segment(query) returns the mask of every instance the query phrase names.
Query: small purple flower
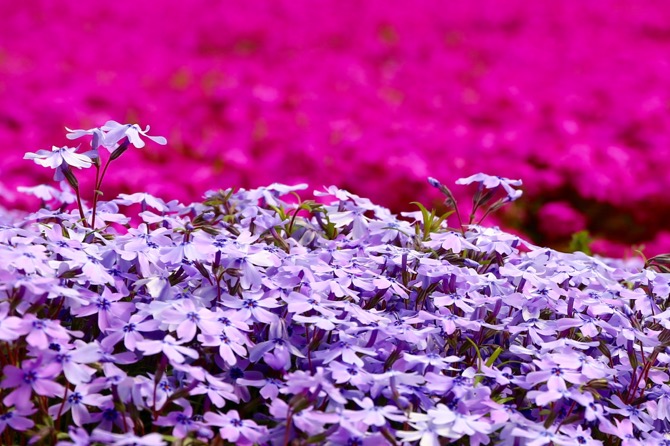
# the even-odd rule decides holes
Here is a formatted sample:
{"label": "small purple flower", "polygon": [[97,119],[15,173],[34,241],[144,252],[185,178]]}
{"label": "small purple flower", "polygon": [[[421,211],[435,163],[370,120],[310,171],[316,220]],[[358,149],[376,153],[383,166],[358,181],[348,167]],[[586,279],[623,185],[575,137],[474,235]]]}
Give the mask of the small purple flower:
{"label": "small purple flower", "polygon": [[203,426],[202,422],[196,420],[193,416],[193,411],[191,406],[187,405],[183,411],[174,411],[169,413],[165,416],[160,416],[154,423],[160,426],[173,426],[172,435],[178,438],[185,438],[190,432],[200,430]]}
{"label": "small purple flower", "polygon": [[268,432],[266,427],[257,425],[256,423],[250,420],[242,420],[236,410],[232,410],[224,414],[209,412],[205,413],[204,420],[209,426],[214,426],[219,427],[219,435],[225,440],[241,446],[250,446],[256,443],[260,443],[266,436]]}
{"label": "small purple flower", "polygon": [[129,142],[137,148],[141,148],[145,146],[145,144],[141,137],[147,138],[158,144],[163,145],[167,144],[167,140],[163,137],[159,136],[151,136],[146,133],[150,130],[150,126],[147,126],[143,131],[138,124],[121,124],[115,121],[112,120],[108,121],[100,128],[104,133],[102,145],[106,148],[111,151],[116,148],[116,144],[124,138],[127,137]]}
{"label": "small purple flower", "polygon": [[64,387],[56,382],[55,378],[58,374],[60,369],[60,365],[56,363],[50,363],[43,366],[38,358],[37,360],[23,361],[21,368],[11,365],[7,365],[3,368],[4,378],[0,384],[0,388],[7,389],[15,389],[3,399],[3,403],[7,406],[15,406],[17,410],[30,410],[33,406],[31,399],[33,391],[39,395],[52,397],[64,394]]}
{"label": "small purple flower", "polygon": [[35,153],[26,153],[23,159],[31,159],[36,163],[45,167],[49,167],[55,169],[59,167],[63,164],[79,168],[87,168],[92,165],[92,161],[90,157],[86,155],[76,153],[77,148],[63,147],[59,147],[53,146],[51,152],[44,150],[39,150]]}
{"label": "small purple flower", "polygon": [[97,151],[103,140],[104,134],[100,128],[94,128],[86,130],[80,129],[73,130],[66,127],[65,128],[67,131],[66,138],[70,140],[74,140],[87,135],[92,135],[91,144],[93,151]]}
{"label": "small purple flower", "polygon": [[497,176],[493,176],[482,173],[478,173],[469,177],[458,179],[455,184],[466,185],[473,183],[479,183],[481,187],[488,189],[495,189],[501,187],[506,191],[508,201],[514,201],[522,196],[522,190],[513,189],[512,185],[517,187],[522,185],[522,180],[513,180]]}
{"label": "small purple flower", "polygon": [[141,351],[146,355],[151,355],[161,353],[161,352],[172,361],[179,363],[185,362],[187,356],[197,360],[198,356],[198,352],[190,348],[181,346],[182,342],[177,342],[172,336],[168,335],[162,340],[145,340],[137,342],[137,349]]}
{"label": "small purple flower", "polygon": [[91,393],[86,385],[77,385],[75,389],[67,392],[63,401],[49,407],[49,415],[55,419],[71,411],[73,422],[80,427],[90,422],[91,418],[88,408],[88,406],[96,407],[100,405],[111,397],[105,397],[99,394]]}
{"label": "small purple flower", "polygon": [[17,431],[24,431],[33,427],[35,423],[30,419],[28,417],[35,413],[37,409],[27,409],[25,408],[21,409],[17,407],[15,409],[6,411],[6,412],[0,414],[0,434],[2,434],[7,426]]}

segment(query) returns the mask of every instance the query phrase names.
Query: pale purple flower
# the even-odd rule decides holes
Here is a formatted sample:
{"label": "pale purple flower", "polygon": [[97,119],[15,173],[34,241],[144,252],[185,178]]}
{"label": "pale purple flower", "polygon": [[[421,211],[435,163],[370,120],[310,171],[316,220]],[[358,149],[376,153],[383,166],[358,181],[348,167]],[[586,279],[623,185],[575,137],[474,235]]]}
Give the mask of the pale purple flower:
{"label": "pale purple flower", "polygon": [[237,309],[242,320],[254,320],[261,323],[269,324],[278,320],[278,316],[268,310],[282,306],[275,297],[270,297],[265,293],[261,291],[246,291],[242,298],[225,297],[221,300],[226,307]]}
{"label": "pale purple flower", "polygon": [[101,295],[92,298],[89,304],[72,311],[77,316],[87,316],[97,314],[98,325],[101,330],[107,330],[112,326],[112,322],[117,318],[127,320],[135,307],[132,302],[124,302],[120,300],[125,297],[120,293],[114,293],[106,286]]}
{"label": "pale purple flower", "polygon": [[326,364],[340,356],[343,362],[361,367],[364,367],[364,361],[357,355],[360,354],[370,356],[377,356],[377,352],[372,348],[358,346],[357,339],[342,332],[340,335],[340,340],[332,344],[328,350],[318,352],[318,355],[323,361]]}
{"label": "pale purple flower", "polygon": [[55,419],[60,415],[61,417],[69,411],[71,411],[73,422],[80,427],[90,422],[91,418],[89,411],[88,406],[97,407],[110,398],[96,393],[90,393],[87,386],[79,385],[73,390],[69,390],[65,396],[64,401],[53,405],[49,409],[49,415]]}
{"label": "pale purple flower", "polygon": [[61,365],[63,373],[70,384],[77,385],[89,382],[95,373],[95,369],[87,365],[100,361],[102,357],[98,346],[94,344],[87,344],[79,342],[73,350],[68,350],[62,349],[53,356],[52,361]]}
{"label": "pale purple flower", "polygon": [[374,376],[363,368],[361,368],[353,364],[347,364],[337,361],[331,361],[328,365],[328,370],[330,371],[334,381],[339,384],[345,383],[349,383],[361,390],[365,389],[369,389],[374,381]]}
{"label": "pale purple flower", "polygon": [[644,432],[649,431],[653,429],[653,420],[646,411],[633,405],[624,403],[618,395],[612,395],[611,401],[615,408],[606,407],[606,412],[619,414],[625,416],[627,421],[630,421],[637,428]]}
{"label": "pale purple flower", "polygon": [[19,330],[24,324],[21,318],[14,316],[7,316],[10,307],[8,302],[0,302],[0,341],[12,341],[17,339],[25,333],[21,333]]}
{"label": "pale purple flower", "polygon": [[7,410],[3,413],[0,414],[0,434],[3,433],[7,426],[17,431],[24,431],[33,427],[34,423],[29,417],[37,411],[34,408],[30,409],[16,407],[16,408]]}
{"label": "pale purple flower", "polygon": [[205,413],[204,420],[208,425],[219,427],[219,435],[225,440],[241,446],[250,446],[263,440],[267,434],[267,427],[257,425],[253,420],[241,419],[236,410],[231,410],[225,414],[210,412]]}
{"label": "pale purple flower", "polygon": [[[190,395],[206,395],[209,400],[218,408],[224,407],[226,403],[226,400],[231,401],[236,403],[240,401],[239,397],[235,393],[235,388],[230,384],[206,372],[206,377],[205,381],[199,382],[194,388],[190,390]],[[240,385],[245,385],[247,384],[240,382],[244,380],[241,378],[236,381]],[[265,397],[264,393],[262,388],[261,395]]]}
{"label": "pale purple flower", "polygon": [[79,168],[87,168],[91,166],[93,161],[89,156],[76,153],[77,148],[63,147],[59,147],[53,146],[51,152],[44,150],[39,150],[35,153],[29,152],[25,154],[24,159],[31,159],[36,163],[45,167],[49,167],[55,169],[59,167],[63,164]]}
{"label": "pale purple flower", "polygon": [[497,176],[493,176],[482,173],[478,173],[465,178],[458,179],[455,184],[464,185],[475,183],[479,183],[481,187],[488,189],[495,189],[499,187],[503,188],[507,194],[507,198],[509,201],[513,201],[517,199],[522,195],[522,191],[514,189],[513,186],[517,187],[522,185],[522,180],[513,180]]}
{"label": "pale purple flower", "polygon": [[33,392],[39,395],[52,397],[62,395],[64,391],[64,387],[56,382],[55,378],[58,374],[60,369],[60,365],[56,363],[42,365],[40,359],[29,361],[23,361],[21,368],[11,365],[7,365],[3,368],[4,378],[0,384],[0,388],[7,389],[14,389],[3,399],[3,403],[7,406],[15,406],[17,410],[28,410],[33,407],[31,397]]}
{"label": "pale purple flower", "polygon": [[616,437],[622,440],[622,446],[642,446],[646,443],[641,442],[633,432],[634,424],[630,419],[624,419],[622,420],[614,420],[616,424],[614,424],[606,420],[600,423],[599,430],[605,433],[614,435]]}
{"label": "pale purple flower", "polygon": [[558,446],[578,446],[582,445],[591,446],[603,446],[602,442],[592,438],[590,429],[583,429],[582,426],[564,425],[560,427],[560,431],[565,437],[554,440]]}
{"label": "pale purple flower", "polygon": [[174,411],[170,412],[165,416],[160,416],[154,423],[160,426],[173,426],[172,435],[178,438],[185,438],[190,432],[199,430],[203,427],[202,423],[193,418],[193,408],[187,404],[183,411]]}
{"label": "pale purple flower", "polygon": [[153,319],[146,319],[144,315],[136,313],[131,316],[127,322],[120,319],[114,319],[111,324],[107,329],[107,336],[101,342],[103,347],[109,349],[113,348],[117,343],[123,340],[124,346],[130,351],[135,351],[138,342],[145,340],[141,332],[151,332],[157,330],[160,326],[160,322]]}
{"label": "pale purple flower", "polygon": [[[404,442],[418,442],[419,446],[438,446],[441,444],[440,437],[444,437],[453,440],[460,438],[459,436],[455,436],[448,428],[435,425],[430,420],[420,421],[410,421],[408,424],[413,430],[405,430],[397,431],[396,434],[399,439]],[[410,414],[410,419],[412,419],[412,414]]]}
{"label": "pale purple flower", "polygon": [[151,136],[146,133],[150,130],[150,126],[147,126],[143,131],[138,124],[121,124],[115,121],[112,120],[108,121],[100,128],[104,133],[102,145],[111,152],[122,139],[127,137],[129,142],[137,148],[141,148],[145,146],[145,144],[141,137],[147,138],[160,145],[164,145],[168,142],[164,137],[158,136]]}
{"label": "pale purple flower", "polygon": [[96,151],[102,143],[104,135],[103,131],[99,128],[94,128],[86,130],[80,129],[73,130],[67,127],[65,127],[67,131],[66,138],[72,140],[88,135],[92,136],[91,144],[93,151]]}
{"label": "pale purple flower", "polygon": [[66,329],[60,325],[60,320],[40,319],[32,313],[28,313],[18,322],[12,321],[18,334],[26,335],[26,340],[29,345],[42,349],[47,349],[50,343],[55,341],[66,342],[70,340],[70,335]]}
{"label": "pale purple flower", "polygon": [[247,352],[246,345],[252,344],[243,335],[237,336],[231,335],[224,329],[218,334],[198,334],[198,340],[202,346],[213,347],[218,347],[218,351],[219,355],[225,363],[231,366],[237,364],[239,358],[247,358]]}
{"label": "pale purple flower", "polygon": [[140,203],[144,208],[147,206],[154,208],[160,212],[164,212],[168,211],[168,207],[163,200],[152,195],[147,193],[138,192],[130,195],[126,194],[119,194],[119,197],[115,200],[117,204],[128,205]]}
{"label": "pale purple flower", "polygon": [[403,422],[407,421],[407,417],[404,412],[397,407],[392,405],[381,406],[368,397],[361,399],[354,397],[353,400],[362,410],[345,410],[343,415],[350,420],[363,422],[366,426],[375,426],[379,427],[386,426],[388,422],[387,420],[399,422]]}
{"label": "pale purple flower", "polygon": [[563,390],[567,388],[566,382],[576,385],[584,384],[589,379],[583,375],[579,369],[579,362],[571,363],[561,362],[560,365],[552,360],[543,359],[533,361],[536,365],[538,370],[527,374],[526,377],[526,383],[530,385],[534,385],[545,382],[549,390]]}
{"label": "pale purple flower", "polygon": [[156,433],[152,433],[141,436],[138,436],[131,432],[120,434],[111,433],[98,428],[93,431],[91,438],[108,446],[166,446],[168,443],[163,439],[163,435]]}
{"label": "pale purple flower", "polygon": [[48,185],[39,185],[32,187],[23,187],[21,186],[17,187],[17,191],[34,196],[46,202],[53,200],[55,200],[63,204],[70,204],[76,202],[76,195],[72,191],[72,190],[65,181],[61,181],[60,184],[61,189],[60,190]]}
{"label": "pale purple flower", "polygon": [[[316,410],[312,406],[298,412],[294,412],[291,416],[291,420],[294,426],[303,432],[309,435],[316,435],[324,431],[325,424],[334,424],[340,421],[340,415],[335,413],[326,413]],[[270,404],[269,411],[270,415],[279,421],[285,423],[291,410],[287,403],[280,399],[273,399]]]}
{"label": "pale purple flower", "polygon": [[198,327],[202,330],[211,332],[220,327],[215,320],[216,314],[207,308],[197,308],[192,299],[182,299],[173,303],[171,308],[165,309],[161,314],[161,321],[176,327],[176,332],[179,339],[186,342],[191,341],[196,335]]}
{"label": "pale purple flower", "polygon": [[182,342],[177,342],[172,336],[168,335],[163,340],[144,340],[136,343],[137,349],[141,351],[146,355],[152,355],[162,353],[172,361],[179,363],[182,363],[186,361],[186,356],[194,359],[198,359],[198,352],[190,348],[181,346]]}

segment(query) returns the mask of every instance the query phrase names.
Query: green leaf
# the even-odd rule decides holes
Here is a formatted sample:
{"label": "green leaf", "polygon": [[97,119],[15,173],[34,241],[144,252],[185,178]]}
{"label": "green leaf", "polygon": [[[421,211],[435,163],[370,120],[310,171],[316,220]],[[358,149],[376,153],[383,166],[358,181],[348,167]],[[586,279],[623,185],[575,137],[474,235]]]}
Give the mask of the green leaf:
{"label": "green leaf", "polygon": [[494,352],[487,360],[485,364],[486,364],[487,367],[491,367],[495,361],[503,351],[502,347],[499,346]]}
{"label": "green leaf", "polygon": [[584,230],[573,234],[568,249],[571,252],[575,252],[579,251],[583,252],[588,255],[592,255],[592,251],[590,245],[593,241],[588,231]]}

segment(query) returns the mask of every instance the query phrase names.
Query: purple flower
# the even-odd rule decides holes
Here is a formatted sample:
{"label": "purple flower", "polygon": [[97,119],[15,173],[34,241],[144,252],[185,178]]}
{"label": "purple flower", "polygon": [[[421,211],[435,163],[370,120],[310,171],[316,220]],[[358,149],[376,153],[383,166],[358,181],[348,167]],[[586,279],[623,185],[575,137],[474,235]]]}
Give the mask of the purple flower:
{"label": "purple flower", "polygon": [[93,151],[98,151],[97,150],[103,141],[104,135],[103,131],[99,128],[94,128],[86,130],[80,129],[73,130],[66,127],[65,128],[67,131],[66,138],[70,140],[74,140],[87,135],[92,135],[91,144]]}
{"label": "purple flower", "polygon": [[4,378],[0,384],[0,387],[4,389],[14,389],[3,399],[3,403],[7,406],[15,406],[17,410],[30,410],[33,406],[31,399],[33,391],[39,395],[51,397],[64,394],[64,387],[56,382],[54,378],[58,375],[60,369],[60,365],[56,363],[50,363],[43,366],[38,358],[37,360],[23,361],[21,368],[11,365],[7,365],[3,368]]}
{"label": "purple flower", "polygon": [[622,446],[642,446],[646,443],[639,441],[633,430],[634,426],[633,422],[627,418],[622,420],[614,420],[616,424],[614,424],[606,420],[602,422],[599,426],[600,431],[614,436],[622,440]]}
{"label": "purple flower", "polygon": [[219,427],[219,435],[225,440],[241,446],[251,446],[256,443],[260,443],[266,436],[268,432],[266,427],[257,425],[256,423],[250,420],[242,420],[236,410],[232,410],[224,414],[212,412],[205,413],[204,420],[209,426],[214,426]]}
{"label": "purple flower", "polygon": [[49,415],[55,419],[71,411],[73,421],[78,426],[83,426],[91,421],[91,417],[87,406],[96,407],[100,406],[103,402],[109,399],[109,397],[104,397],[99,394],[91,393],[85,385],[77,385],[75,389],[67,392],[63,401],[49,407]]}
{"label": "purple flower", "polygon": [[361,400],[361,399],[354,397],[353,400],[362,410],[345,410],[343,415],[349,419],[355,421],[360,421],[368,426],[375,426],[379,427],[386,426],[389,420],[399,422],[403,422],[407,421],[407,417],[402,410],[395,406],[391,405],[380,406],[371,399],[367,397]]}
{"label": "purple flower", "polygon": [[17,408],[8,410],[0,415],[0,434],[2,434],[7,426],[8,426],[17,431],[24,431],[33,427],[35,423],[28,417],[36,412],[36,409]]}
{"label": "purple flower", "polygon": [[[230,384],[223,381],[208,373],[206,373],[206,380],[203,382],[199,382],[190,392],[191,395],[199,395],[204,394],[217,408],[221,408],[225,406],[226,400],[231,401],[236,403],[240,401],[239,397],[235,393],[235,388]],[[236,384],[243,385],[248,385],[242,382],[244,379],[238,379]],[[261,390],[261,395],[265,397],[263,394],[263,390]]]}
{"label": "purple flower", "polygon": [[51,152],[44,150],[39,150],[35,153],[26,153],[23,159],[31,159],[36,163],[45,167],[49,167],[55,169],[59,167],[63,164],[79,168],[87,168],[91,166],[93,162],[90,157],[85,155],[76,153],[77,148],[64,147],[60,147],[53,146]]}
{"label": "purple flower", "polygon": [[161,313],[161,318],[162,322],[177,326],[176,331],[178,338],[185,342],[191,341],[195,336],[198,328],[205,331],[212,331],[217,329],[218,325],[215,320],[215,314],[207,308],[197,308],[192,299],[181,299],[173,304],[172,308],[168,308]]}
{"label": "purple flower", "polygon": [[340,340],[332,344],[328,350],[320,351],[319,355],[326,364],[335,359],[341,357],[342,361],[346,363],[355,365],[359,367],[364,367],[364,361],[357,355],[360,354],[371,356],[376,356],[377,352],[373,349],[357,345],[357,338],[341,333],[340,336]]}
{"label": "purple flower", "polygon": [[152,355],[162,353],[172,361],[179,363],[185,362],[187,356],[197,360],[198,356],[198,352],[190,348],[181,346],[182,342],[177,342],[172,336],[168,335],[163,340],[144,340],[136,343],[137,349],[141,351],[146,355]]}
{"label": "purple flower", "polygon": [[22,333],[18,330],[23,326],[23,322],[21,318],[14,316],[7,316],[9,309],[9,302],[2,302],[0,305],[0,341],[12,341],[17,339],[25,333]]}
{"label": "purple flower", "polygon": [[240,315],[241,320],[253,320],[262,323],[270,324],[278,320],[278,316],[267,310],[282,306],[275,297],[270,297],[265,293],[261,291],[249,291],[244,293],[242,299],[238,298],[226,297],[222,299],[225,306],[236,309]]}
{"label": "purple flower", "polygon": [[613,395],[611,401],[615,408],[610,408],[606,407],[607,412],[619,414],[625,416],[627,421],[631,422],[634,426],[644,432],[649,431],[653,429],[653,420],[646,411],[629,404],[624,403],[618,395]]}
{"label": "purple flower", "polygon": [[134,304],[130,302],[120,302],[125,297],[120,293],[114,293],[109,288],[105,287],[101,295],[93,297],[88,305],[83,306],[79,309],[73,310],[73,314],[80,317],[97,314],[98,326],[101,330],[108,330],[115,319],[127,320],[134,308]]}
{"label": "purple flower", "polygon": [[106,349],[110,349],[123,339],[124,346],[130,351],[135,351],[138,342],[144,340],[141,332],[151,332],[157,330],[160,325],[159,321],[152,319],[146,320],[144,315],[135,313],[131,316],[127,322],[120,319],[115,319],[111,322],[111,326],[107,328],[107,336],[101,341],[101,345]]}
{"label": "purple flower", "polygon": [[147,126],[143,131],[138,124],[121,124],[115,121],[112,120],[108,121],[100,128],[104,133],[102,145],[111,152],[122,139],[126,137],[128,138],[129,142],[137,148],[141,148],[145,146],[145,144],[141,137],[147,138],[158,144],[163,145],[167,144],[167,140],[163,137],[159,136],[151,136],[146,133],[150,130],[150,126]]}
{"label": "purple flower", "polygon": [[473,183],[479,183],[481,187],[488,189],[496,189],[501,187],[506,191],[508,201],[514,201],[522,196],[522,191],[514,189],[512,186],[522,186],[522,180],[513,180],[501,177],[488,175],[483,173],[479,173],[465,178],[457,179],[456,184],[463,185],[467,185]]}
{"label": "purple flower", "polygon": [[169,426],[173,427],[172,431],[172,435],[178,438],[185,438],[190,432],[200,430],[203,426],[203,424],[193,418],[193,408],[187,404],[183,411],[174,411],[169,413],[165,416],[160,416],[155,422],[156,425],[163,426]]}

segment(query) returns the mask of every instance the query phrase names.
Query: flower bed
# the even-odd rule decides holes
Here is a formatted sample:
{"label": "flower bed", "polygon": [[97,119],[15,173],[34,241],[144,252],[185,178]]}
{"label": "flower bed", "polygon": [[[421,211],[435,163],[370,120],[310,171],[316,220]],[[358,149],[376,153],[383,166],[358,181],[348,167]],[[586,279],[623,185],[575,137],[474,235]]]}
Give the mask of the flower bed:
{"label": "flower bed", "polygon": [[[28,440],[57,445],[162,445],[166,444],[371,445],[397,444],[604,445],[667,444],[670,326],[668,306],[670,279],[663,256],[644,265],[542,248],[497,229],[464,220],[452,191],[432,177],[428,182],[442,193],[454,213],[439,217],[422,206],[399,217],[369,200],[335,187],[314,191],[314,200],[299,200],[293,193],[306,187],[275,185],[248,190],[208,191],[203,201],[186,205],[142,193],[83,204],[72,167],[95,167],[98,190],[110,163],[149,136],[139,127],[109,122],[101,128],[70,132],[70,138],[92,135],[92,151],[83,153],[61,147],[25,155],[64,177],[63,191],[46,186],[28,191],[41,197],[46,206],[29,216],[0,213],[0,344],[2,364],[0,434],[5,445]],[[458,182],[478,185],[472,204],[486,215],[520,196],[518,181],[478,174]]]}
{"label": "flower bed", "polygon": [[46,140],[60,145],[63,125],[92,126],[109,119],[156,123],[172,143],[169,157],[153,151],[131,154],[106,185],[111,196],[143,190],[167,200],[197,201],[208,188],[253,187],[274,183],[335,184],[400,213],[413,199],[428,203],[439,198],[424,181],[429,174],[448,183],[480,171],[523,179],[526,198],[499,222],[524,233],[538,244],[559,246],[569,239],[561,225],[546,225],[544,216],[557,217],[604,240],[593,247],[612,256],[631,252],[630,244],[646,244],[646,255],[670,251],[668,149],[670,142],[668,31],[670,11],[665,0],[633,0],[577,2],[535,2],[508,0],[503,7],[489,0],[460,2],[376,0],[322,0],[317,8],[311,0],[231,1],[190,0],[132,1],[54,3],[48,0],[26,0],[2,4],[0,64],[0,204],[28,209],[33,205],[14,189],[47,181],[20,160],[26,147],[41,148]]}

